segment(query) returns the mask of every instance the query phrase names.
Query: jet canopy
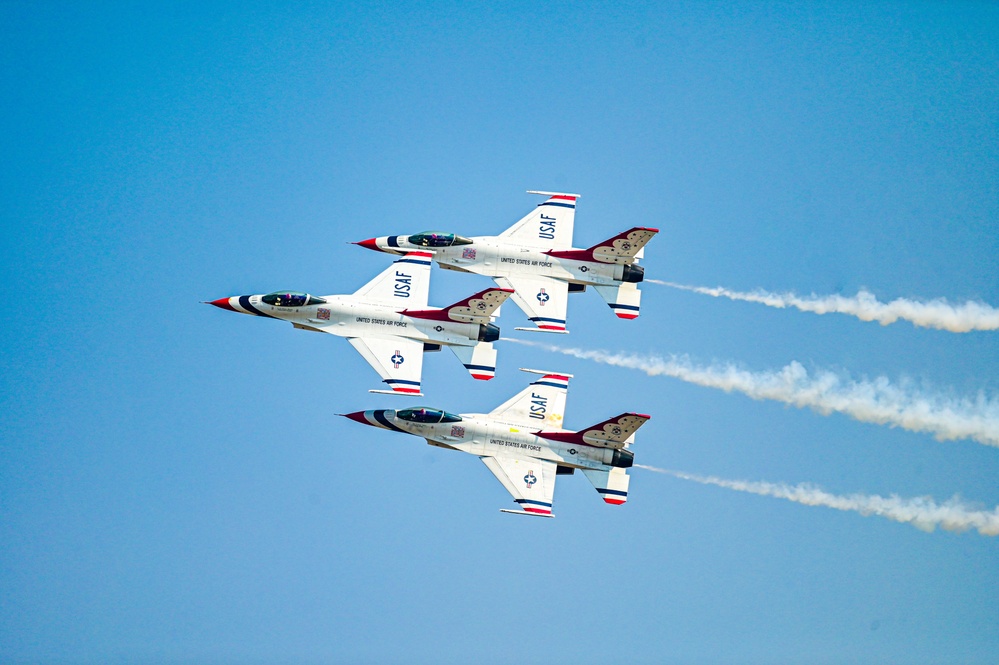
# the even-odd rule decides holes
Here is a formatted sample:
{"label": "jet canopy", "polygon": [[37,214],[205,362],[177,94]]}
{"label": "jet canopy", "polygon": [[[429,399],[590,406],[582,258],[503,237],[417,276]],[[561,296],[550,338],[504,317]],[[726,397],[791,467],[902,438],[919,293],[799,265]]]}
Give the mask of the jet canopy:
{"label": "jet canopy", "polygon": [[275,292],[262,296],[261,300],[266,304],[279,307],[301,307],[307,305],[315,305],[327,303],[324,299],[304,293],[298,292],[280,291],[282,292]]}
{"label": "jet canopy", "polygon": [[460,416],[448,413],[443,410],[425,407],[415,407],[397,411],[396,416],[403,420],[418,423],[430,424],[459,422],[463,419]]}
{"label": "jet canopy", "polygon": [[449,247],[455,245],[463,245],[472,244],[473,240],[451,233],[447,233],[436,231],[426,231],[409,236],[408,240],[411,244],[426,247],[436,248]]}

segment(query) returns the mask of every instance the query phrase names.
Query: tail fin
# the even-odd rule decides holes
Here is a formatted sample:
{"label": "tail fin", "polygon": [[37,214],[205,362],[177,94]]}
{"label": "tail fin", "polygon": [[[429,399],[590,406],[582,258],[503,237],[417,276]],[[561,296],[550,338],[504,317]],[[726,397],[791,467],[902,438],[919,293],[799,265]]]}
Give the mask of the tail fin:
{"label": "tail fin", "polygon": [[614,467],[608,471],[581,469],[583,473],[606,502],[613,505],[623,505],[627,500],[630,478],[623,468]]}
{"label": "tail fin", "polygon": [[608,304],[619,318],[628,319],[634,319],[639,316],[640,310],[641,292],[635,283],[626,282],[616,286],[604,286],[594,285],[593,287],[596,291]]}
{"label": "tail fin", "polygon": [[632,442],[635,432],[652,417],[644,414],[630,413],[624,413],[576,432],[538,432],[537,436],[546,439],[575,444],[616,449],[620,449]]}
{"label": "tail fin", "polygon": [[411,252],[393,262],[389,267],[355,292],[355,296],[381,303],[388,303],[418,307],[426,307],[428,301],[430,272],[433,254],[427,252]]}
{"label": "tail fin", "polygon": [[567,374],[527,369],[521,371],[542,375],[524,389],[493,410],[489,415],[501,418],[514,423],[522,423],[529,427],[551,427],[561,429],[564,416],[568,384],[572,374]]}
{"label": "tail fin", "polygon": [[514,289],[496,288],[488,288],[442,309],[402,310],[400,313],[411,317],[432,320],[451,321],[465,323],[488,323],[501,305],[514,293]]}
{"label": "tail fin", "polygon": [[575,207],[579,194],[533,191],[527,193],[545,195],[549,197],[531,212],[505,231],[499,236],[535,245],[543,245],[555,248],[571,248],[572,242]]}
{"label": "tail fin", "polygon": [[496,365],[497,353],[491,342],[480,342],[473,346],[463,346],[453,345],[449,346],[474,379],[487,380],[494,378]]}
{"label": "tail fin", "polygon": [[612,264],[627,265],[634,263],[639,253],[658,231],[658,229],[642,227],[634,227],[626,231],[599,243],[585,250],[552,250],[544,253],[556,258]]}

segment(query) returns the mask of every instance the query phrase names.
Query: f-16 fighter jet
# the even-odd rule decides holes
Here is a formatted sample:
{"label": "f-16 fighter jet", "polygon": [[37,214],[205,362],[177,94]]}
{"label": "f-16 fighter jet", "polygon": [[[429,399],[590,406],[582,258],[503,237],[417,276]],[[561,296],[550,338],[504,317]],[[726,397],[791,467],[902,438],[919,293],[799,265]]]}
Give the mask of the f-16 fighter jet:
{"label": "f-16 fighter jet", "polygon": [[561,428],[570,375],[523,369],[542,377],[488,414],[454,414],[435,408],[420,407],[397,410],[367,410],[342,415],[360,423],[425,438],[430,445],[462,451],[478,456],[520,506],[520,510],[502,509],[502,512],[551,517],[556,477],[580,470],[607,503],[617,505],[626,503],[630,477],[625,470],[633,465],[634,455],[629,448],[638,429],[651,416],[634,413],[624,413],[576,432]]}
{"label": "f-16 fighter jet", "polygon": [[572,249],[573,225],[577,194],[530,191],[548,197],[536,209],[498,236],[465,237],[443,232],[424,232],[406,236],[388,236],[373,238],[354,243],[370,249],[397,254],[422,249],[431,251],[441,268],[490,276],[503,288],[514,290],[513,300],[537,327],[516,329],[523,330],[565,333],[568,293],[585,291],[591,285],[621,319],[638,318],[641,294],[636,285],[644,279],[644,269],[636,263],[642,256],[643,248],[659,229],[634,227],[586,249]]}
{"label": "f-16 fighter jet", "polygon": [[214,300],[210,304],[230,311],[289,321],[296,328],[346,337],[348,341],[376,371],[391,390],[371,390],[378,393],[420,395],[424,351],[437,351],[447,345],[475,379],[488,380],[494,377],[497,353],[492,343],[499,338],[499,327],[492,323],[492,315],[511,294],[513,290],[498,288],[486,289],[442,309],[427,307],[431,258],[428,252],[409,252],[352,295],[333,295],[318,297],[304,293],[283,291],[262,295],[236,296]]}

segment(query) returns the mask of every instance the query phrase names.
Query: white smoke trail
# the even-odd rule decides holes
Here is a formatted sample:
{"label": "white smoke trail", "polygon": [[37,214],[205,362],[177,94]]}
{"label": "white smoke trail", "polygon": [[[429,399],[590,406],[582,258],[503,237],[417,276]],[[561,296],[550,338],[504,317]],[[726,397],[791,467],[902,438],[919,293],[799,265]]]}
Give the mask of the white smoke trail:
{"label": "white smoke trail", "polygon": [[670,376],[696,385],[740,392],[754,399],[769,399],[802,408],[807,407],[825,415],[833,412],[845,414],[859,421],[899,427],[910,431],[931,433],[939,440],[969,438],[984,444],[999,447],[999,400],[987,398],[982,391],[973,399],[931,394],[905,381],[896,387],[886,377],[857,381],[823,370],[811,374],[796,360],[777,371],[753,372],[742,369],[730,363],[701,366],[695,364],[686,356],[671,355],[667,356],[630,354],[562,347],[519,339],[503,338],[509,341],[604,364],[642,371],[650,376]]}
{"label": "white smoke trail", "polygon": [[642,465],[634,465],[640,468],[707,485],[713,485],[734,490],[783,499],[811,506],[823,506],[845,511],[854,511],[866,516],[875,515],[911,525],[930,533],[937,527],[958,532],[975,529],[982,535],[999,536],[999,507],[991,511],[976,510],[965,504],[956,496],[941,504],[937,504],[932,497],[903,498],[893,494],[887,497],[861,494],[835,495],[809,484],[790,485],[779,483],[727,480],[711,476],[703,476]]}
{"label": "white smoke trail", "polygon": [[963,333],[978,330],[999,330],[999,310],[985,303],[970,301],[960,304],[953,304],[944,299],[918,301],[901,298],[885,303],[878,301],[875,295],[862,289],[854,296],[831,295],[827,296],[799,296],[793,293],[773,293],[761,290],[750,292],[739,292],[720,287],[712,288],[692,286],[652,279],[644,281],[715,297],[724,297],[734,300],[759,303],[776,308],[794,307],[800,310],[819,314],[838,313],[851,315],[865,321],[876,321],[883,325],[888,325],[902,319],[921,327],[939,329],[957,333]]}

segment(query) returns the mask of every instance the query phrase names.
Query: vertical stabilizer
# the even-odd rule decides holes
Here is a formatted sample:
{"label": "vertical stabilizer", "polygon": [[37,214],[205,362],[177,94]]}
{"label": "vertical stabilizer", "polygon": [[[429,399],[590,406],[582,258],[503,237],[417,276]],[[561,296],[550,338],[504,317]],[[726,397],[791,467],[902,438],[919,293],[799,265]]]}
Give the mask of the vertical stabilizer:
{"label": "vertical stabilizer", "polygon": [[451,345],[450,348],[469,372],[473,378],[480,380],[489,380],[494,378],[497,358],[497,352],[491,342],[480,342],[473,346],[465,346]]}
{"label": "vertical stabilizer", "polygon": [[604,286],[594,285],[594,290],[604,299],[619,318],[628,319],[634,319],[639,316],[640,310],[641,293],[635,283],[624,282],[617,286]]}
{"label": "vertical stabilizer", "polygon": [[582,472],[593,485],[605,502],[614,505],[621,505],[627,501],[630,477],[623,468],[614,467],[608,471],[581,469]]}

